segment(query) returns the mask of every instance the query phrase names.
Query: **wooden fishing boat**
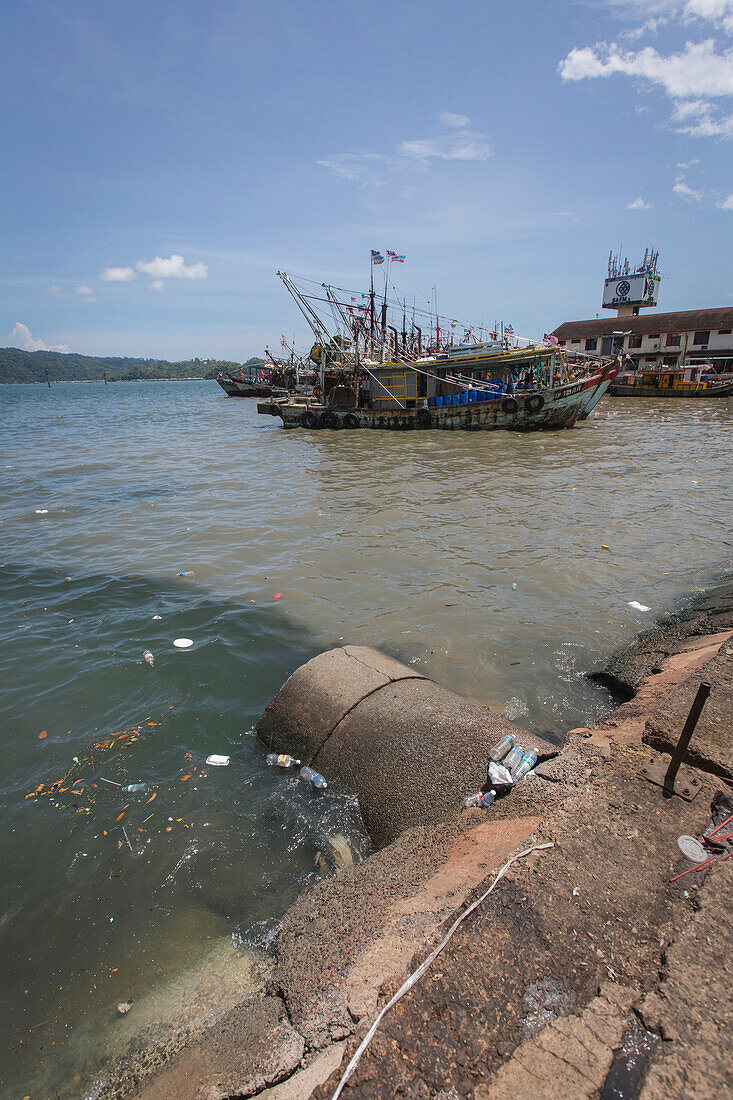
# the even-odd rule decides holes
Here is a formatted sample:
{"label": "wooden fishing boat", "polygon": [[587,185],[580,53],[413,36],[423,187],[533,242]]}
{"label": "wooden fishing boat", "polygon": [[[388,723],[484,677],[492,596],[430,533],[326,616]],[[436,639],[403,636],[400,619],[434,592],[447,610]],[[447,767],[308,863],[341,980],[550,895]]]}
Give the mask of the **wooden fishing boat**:
{"label": "wooden fishing boat", "polygon": [[694,399],[725,398],[733,396],[733,380],[716,379],[711,364],[700,363],[676,367],[658,367],[654,369],[643,369],[636,374],[625,374],[615,381],[609,391],[612,396],[622,396],[664,398],[690,398]]}
{"label": "wooden fishing boat", "polygon": [[[563,350],[554,342],[524,344],[490,332],[490,340],[470,339],[455,345],[452,334],[441,341],[437,317],[435,342],[424,353],[422,331],[414,322],[409,334],[403,312],[401,340],[396,325],[388,324],[388,298],[380,304],[381,324],[375,324],[374,291],[362,297],[371,299],[368,313],[341,302],[333,288],[323,283],[324,296],[302,291],[285,272],[278,273],[317,337],[308,357],[317,368],[317,383],[312,396],[297,395],[258,403],[258,411],[280,417],[286,429],[383,429],[504,430],[523,431],[567,429],[588,416],[620,371],[619,358],[588,357],[570,364]],[[315,306],[322,301],[328,305],[336,322],[336,332],[330,332]]]}

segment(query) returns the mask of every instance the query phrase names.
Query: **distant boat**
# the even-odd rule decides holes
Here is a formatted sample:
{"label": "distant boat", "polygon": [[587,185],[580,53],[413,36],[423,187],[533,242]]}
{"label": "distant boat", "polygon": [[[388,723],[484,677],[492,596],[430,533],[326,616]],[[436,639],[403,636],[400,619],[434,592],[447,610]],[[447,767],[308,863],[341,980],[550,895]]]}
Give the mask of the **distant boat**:
{"label": "distant boat", "polygon": [[680,367],[664,367],[653,369],[643,369],[636,374],[625,374],[611,386],[609,391],[612,396],[625,396],[663,398],[691,398],[698,399],[733,397],[733,380],[728,379],[720,380],[715,377],[712,364],[704,363]]}

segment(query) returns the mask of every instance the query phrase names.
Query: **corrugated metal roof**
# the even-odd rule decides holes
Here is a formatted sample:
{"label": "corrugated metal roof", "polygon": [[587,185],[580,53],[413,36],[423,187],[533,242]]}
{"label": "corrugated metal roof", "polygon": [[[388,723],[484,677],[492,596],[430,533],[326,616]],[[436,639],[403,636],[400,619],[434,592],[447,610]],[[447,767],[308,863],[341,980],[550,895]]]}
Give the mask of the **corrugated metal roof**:
{"label": "corrugated metal roof", "polygon": [[565,322],[556,328],[552,334],[561,340],[607,335],[621,332],[639,334],[711,330],[723,328],[733,328],[733,306],[709,309],[666,313],[654,313],[634,317],[622,316],[606,317],[595,320],[582,320]]}

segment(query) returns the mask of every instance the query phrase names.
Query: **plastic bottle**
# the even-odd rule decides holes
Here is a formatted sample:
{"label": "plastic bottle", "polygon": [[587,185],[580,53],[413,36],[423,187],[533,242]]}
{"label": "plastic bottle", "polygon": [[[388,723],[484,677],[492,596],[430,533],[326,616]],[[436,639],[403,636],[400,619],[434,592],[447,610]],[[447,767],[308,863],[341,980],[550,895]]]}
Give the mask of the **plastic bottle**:
{"label": "plastic bottle", "polygon": [[471,795],[464,799],[463,804],[465,808],[476,807],[488,808],[495,801],[495,792],[491,790],[486,792],[479,791],[475,794]]}
{"label": "plastic bottle", "polygon": [[324,777],[313,769],[308,766],[303,766],[300,771],[300,776],[305,779],[311,782],[314,787],[318,789],[325,789],[328,784]]}
{"label": "plastic bottle", "polygon": [[515,743],[513,735],[506,735],[492,748],[489,755],[491,759],[496,762],[503,760],[513,747]]}
{"label": "plastic bottle", "polygon": [[273,766],[278,766],[284,768],[288,768],[301,763],[302,762],[286,754],[276,754],[272,753],[267,755],[266,760],[267,764]]}
{"label": "plastic bottle", "polygon": [[149,650],[147,649],[143,651],[143,659],[146,663],[152,667],[154,664],[154,654]]}
{"label": "plastic bottle", "polygon": [[520,764],[524,754],[522,748],[515,743],[510,751],[503,761],[503,765],[508,769],[513,776],[514,770]]}
{"label": "plastic bottle", "polygon": [[122,788],[124,792],[133,793],[139,793],[147,791],[149,785],[142,783],[133,783]]}
{"label": "plastic bottle", "polygon": [[523,754],[521,761],[517,767],[512,772],[512,777],[515,783],[522,779],[535,765],[537,761],[537,754],[535,750],[531,750]]}

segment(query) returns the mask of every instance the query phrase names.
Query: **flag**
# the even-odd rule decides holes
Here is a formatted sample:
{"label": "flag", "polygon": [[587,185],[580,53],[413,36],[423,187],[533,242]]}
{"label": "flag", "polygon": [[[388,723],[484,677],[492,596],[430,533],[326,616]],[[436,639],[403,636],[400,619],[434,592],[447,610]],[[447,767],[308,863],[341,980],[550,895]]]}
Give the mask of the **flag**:
{"label": "flag", "polygon": [[405,255],[399,255],[393,251],[387,250],[386,254],[388,258],[394,262],[398,262],[403,263],[405,260]]}
{"label": "flag", "polygon": [[371,252],[371,257],[372,263],[376,265],[384,263],[384,256],[382,256],[380,252],[372,249]]}
{"label": "flag", "polygon": [[371,294],[365,293],[361,295],[361,299],[364,300],[369,300]]}
{"label": "flag", "polygon": [[544,333],[543,338],[544,342],[547,343],[557,345],[559,341],[558,342],[558,338],[550,334]]}
{"label": "flag", "polygon": [[513,326],[510,324],[504,326],[504,334],[507,335],[513,335],[514,331]]}

